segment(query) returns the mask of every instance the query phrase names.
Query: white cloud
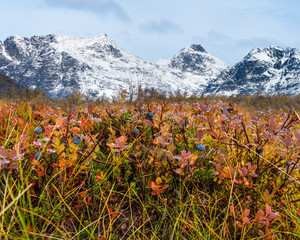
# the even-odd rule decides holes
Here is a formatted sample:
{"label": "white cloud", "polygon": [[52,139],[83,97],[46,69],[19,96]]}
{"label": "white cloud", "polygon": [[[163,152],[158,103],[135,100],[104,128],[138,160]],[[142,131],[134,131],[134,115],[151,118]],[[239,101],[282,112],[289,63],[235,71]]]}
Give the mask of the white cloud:
{"label": "white cloud", "polygon": [[163,19],[163,20],[156,21],[152,20],[148,20],[148,21],[140,25],[140,30],[144,31],[144,32],[161,34],[176,33],[182,33],[183,31],[183,30],[179,25],[174,23],[171,21]]}
{"label": "white cloud", "polygon": [[120,4],[113,0],[45,0],[46,3],[50,6],[56,7],[60,7],[72,9],[88,11],[93,13],[99,16],[105,16],[109,13],[111,13],[118,17],[120,19],[124,21],[128,21],[129,17],[125,10],[124,10]]}

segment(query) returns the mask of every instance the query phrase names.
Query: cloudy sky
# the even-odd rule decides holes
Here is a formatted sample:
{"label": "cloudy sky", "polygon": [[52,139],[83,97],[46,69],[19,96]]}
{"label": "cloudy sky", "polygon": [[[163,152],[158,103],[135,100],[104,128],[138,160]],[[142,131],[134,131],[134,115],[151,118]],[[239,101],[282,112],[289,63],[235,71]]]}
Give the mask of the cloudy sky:
{"label": "cloudy sky", "polygon": [[36,0],[0,0],[0,24],[1,28],[0,35],[0,41],[4,41],[9,36],[16,35],[28,37],[35,35],[42,35],[53,33],[76,37],[88,37],[105,33],[120,47],[129,51],[147,60],[152,61],[169,58],[178,53],[181,48],[194,43],[200,44],[210,53],[230,65],[234,64],[245,56],[253,47],[265,47],[271,45],[279,45],[285,48],[290,47],[300,48],[300,0],[178,0]]}

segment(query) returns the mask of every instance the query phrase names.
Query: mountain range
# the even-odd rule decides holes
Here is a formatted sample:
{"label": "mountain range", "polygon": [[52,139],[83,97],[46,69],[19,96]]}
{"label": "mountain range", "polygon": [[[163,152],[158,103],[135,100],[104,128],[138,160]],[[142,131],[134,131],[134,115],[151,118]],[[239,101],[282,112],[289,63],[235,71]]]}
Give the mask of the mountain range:
{"label": "mountain range", "polygon": [[87,38],[75,38],[53,34],[41,36],[26,37],[12,36],[7,38],[4,42],[0,42],[0,73],[12,78],[19,84],[33,89],[40,88],[47,92],[49,96],[56,98],[69,96],[74,86],[82,93],[93,98],[102,97],[112,97],[124,90],[129,91],[136,91],[138,84],[144,88],[154,88],[161,92],[169,93],[178,91],[185,92],[189,95],[194,94],[198,96],[202,94],[217,94],[230,96],[247,94],[252,95],[257,93],[264,94],[286,94],[292,96],[300,94],[300,51],[296,49],[284,49],[278,46],[271,46],[263,49],[255,48],[243,59],[232,67],[227,66],[224,62],[208,53],[200,44],[195,44],[185,47],[171,59],[149,62],[119,47],[105,34]]}

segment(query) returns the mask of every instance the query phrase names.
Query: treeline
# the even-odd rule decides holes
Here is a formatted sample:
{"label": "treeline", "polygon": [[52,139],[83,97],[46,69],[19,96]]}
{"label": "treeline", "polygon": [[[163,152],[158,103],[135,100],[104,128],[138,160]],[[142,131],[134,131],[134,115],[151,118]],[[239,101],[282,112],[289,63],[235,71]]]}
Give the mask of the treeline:
{"label": "treeline", "polygon": [[111,98],[107,97],[104,93],[102,96],[95,99],[84,95],[75,88],[73,88],[73,93],[68,98],[52,99],[45,92],[38,88],[33,90],[23,87],[17,88],[9,87],[4,90],[6,91],[1,91],[1,99],[7,100],[12,99],[16,101],[23,101],[36,102],[48,105],[60,106],[69,109],[73,106],[84,106],[90,103],[97,105],[102,105],[117,104],[121,103],[126,104],[131,104],[135,105],[142,102],[148,102],[158,100],[172,102],[191,102],[202,101],[210,103],[219,101],[226,102],[233,105],[236,104],[242,107],[248,108],[252,111],[257,111],[269,109],[275,110],[284,109],[295,109],[300,112],[300,94],[293,97],[285,95],[259,95],[259,94],[252,96],[248,95],[228,97],[227,96],[211,95],[202,94],[200,97],[195,94],[188,96],[188,94],[179,90],[173,92],[160,92],[153,88],[142,88],[140,85],[135,88],[130,88],[129,91],[123,90],[118,95]]}

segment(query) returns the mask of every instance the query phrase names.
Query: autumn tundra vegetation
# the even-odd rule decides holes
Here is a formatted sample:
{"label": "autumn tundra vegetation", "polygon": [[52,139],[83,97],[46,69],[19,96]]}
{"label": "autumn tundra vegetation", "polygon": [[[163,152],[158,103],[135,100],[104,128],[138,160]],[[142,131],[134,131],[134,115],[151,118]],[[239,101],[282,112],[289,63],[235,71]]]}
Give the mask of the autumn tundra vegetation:
{"label": "autumn tundra vegetation", "polygon": [[2,239],[213,239],[300,239],[300,132],[299,97],[274,96],[248,96],[231,98],[219,97],[186,97],[179,94],[168,98],[159,96],[127,101],[124,92],[113,103],[106,100],[86,100],[79,94],[74,94],[67,99],[51,100],[39,93],[31,96],[29,92],[21,98],[3,99],[0,103],[0,200],[0,232]]}

